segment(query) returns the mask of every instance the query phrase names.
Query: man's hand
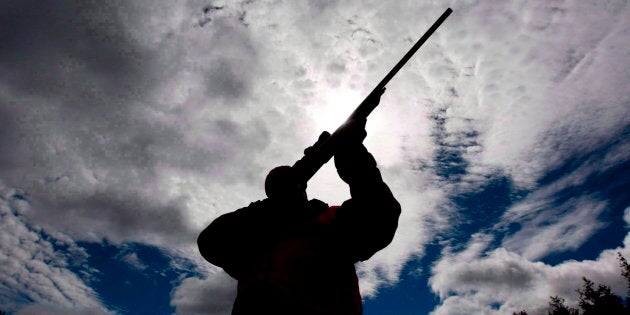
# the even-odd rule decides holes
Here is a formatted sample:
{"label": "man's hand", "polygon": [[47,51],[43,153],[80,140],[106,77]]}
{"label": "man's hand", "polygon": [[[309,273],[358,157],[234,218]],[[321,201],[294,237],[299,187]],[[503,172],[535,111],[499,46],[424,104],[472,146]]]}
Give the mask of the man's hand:
{"label": "man's hand", "polygon": [[347,121],[340,127],[339,131],[339,141],[341,148],[339,149],[343,150],[343,147],[350,145],[351,146],[362,143],[367,135],[365,128],[367,120],[363,119],[358,120],[356,119],[352,119]]}
{"label": "man's hand", "polygon": [[376,103],[372,105],[377,105],[380,103],[380,99],[386,90],[386,89],[384,86],[381,90],[373,92],[375,93],[370,95],[369,96],[368,102],[372,103]]}
{"label": "man's hand", "polygon": [[304,155],[307,156],[317,151],[326,140],[331,136],[329,132],[325,131],[320,134],[320,135],[318,139],[314,145],[309,147],[304,150]]}
{"label": "man's hand", "polygon": [[[375,168],[375,163],[373,158],[365,148],[362,143],[367,135],[365,128],[367,119],[355,117],[364,117],[359,113],[354,113],[347,121],[335,131],[331,139],[331,134],[325,131],[319,137],[316,143],[304,150],[304,157],[298,161],[293,165],[298,171],[304,177],[306,181],[334,154],[335,160],[335,164],[341,178],[348,183],[355,177],[355,169],[359,170],[367,168]],[[375,107],[379,104],[381,95],[385,92],[385,88],[372,92],[365,101]],[[317,153],[322,150],[321,154]]]}
{"label": "man's hand", "polygon": [[366,121],[365,119],[358,120],[354,119],[346,122],[339,131],[340,144],[334,158],[335,166],[340,177],[346,183],[351,185],[361,180],[363,172],[375,168],[376,164],[373,158],[362,143],[367,134],[365,129]]}

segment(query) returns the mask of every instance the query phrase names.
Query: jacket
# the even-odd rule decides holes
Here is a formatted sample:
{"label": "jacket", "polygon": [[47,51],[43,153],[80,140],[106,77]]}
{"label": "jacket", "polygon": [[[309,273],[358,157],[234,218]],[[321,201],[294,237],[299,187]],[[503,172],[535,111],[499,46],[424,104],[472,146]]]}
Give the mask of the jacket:
{"label": "jacket", "polygon": [[211,263],[224,269],[227,273],[238,281],[238,290],[232,314],[362,314],[361,298],[354,263],[368,259],[391,242],[398,224],[400,206],[383,180],[371,155],[365,150],[363,159],[369,162],[359,166],[358,176],[352,176],[353,171],[346,172],[345,179],[349,177],[359,179],[350,181],[351,198],[339,206],[330,207],[323,202],[315,199],[309,201],[300,209],[293,209],[270,199],[255,202],[246,207],[223,215],[214,220],[198,237],[198,246],[203,257]]}

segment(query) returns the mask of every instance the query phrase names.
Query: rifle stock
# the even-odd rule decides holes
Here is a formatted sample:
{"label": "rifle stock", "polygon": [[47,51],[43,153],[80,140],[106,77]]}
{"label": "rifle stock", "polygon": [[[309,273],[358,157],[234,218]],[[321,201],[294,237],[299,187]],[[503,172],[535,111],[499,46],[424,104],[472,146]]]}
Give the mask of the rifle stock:
{"label": "rifle stock", "polygon": [[[379,83],[351,114],[346,121],[366,119],[374,109],[378,106],[378,102],[372,101],[374,97],[379,97],[387,84],[443,22],[453,12],[449,7],[445,11],[436,21]],[[345,123],[338,128],[325,141],[321,142],[323,134],[313,147],[310,154],[306,154],[292,166],[298,173],[305,184],[317,171],[333,157],[341,143],[340,133]]]}

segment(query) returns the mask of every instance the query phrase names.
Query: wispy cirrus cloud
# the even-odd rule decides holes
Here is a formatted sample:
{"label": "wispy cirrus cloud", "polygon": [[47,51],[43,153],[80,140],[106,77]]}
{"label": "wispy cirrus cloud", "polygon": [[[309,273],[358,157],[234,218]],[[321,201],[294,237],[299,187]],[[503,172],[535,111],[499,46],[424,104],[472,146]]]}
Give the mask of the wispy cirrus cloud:
{"label": "wispy cirrus cloud", "polygon": [[577,199],[572,199],[559,206],[545,204],[530,210],[538,213],[525,220],[517,222],[522,225],[520,230],[502,241],[504,247],[531,260],[537,260],[551,253],[577,249],[605,223],[598,221],[598,217],[606,207],[606,202],[600,202],[584,197]]}

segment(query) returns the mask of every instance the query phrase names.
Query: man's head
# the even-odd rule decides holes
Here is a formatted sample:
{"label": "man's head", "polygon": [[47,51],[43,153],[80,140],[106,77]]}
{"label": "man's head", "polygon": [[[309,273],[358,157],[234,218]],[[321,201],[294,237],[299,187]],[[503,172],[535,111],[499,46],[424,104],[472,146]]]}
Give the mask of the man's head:
{"label": "man's head", "polygon": [[270,171],[265,180],[265,192],[270,199],[288,203],[304,203],[307,201],[306,190],[306,185],[300,181],[299,177],[295,173],[294,169],[289,166],[278,166]]}

